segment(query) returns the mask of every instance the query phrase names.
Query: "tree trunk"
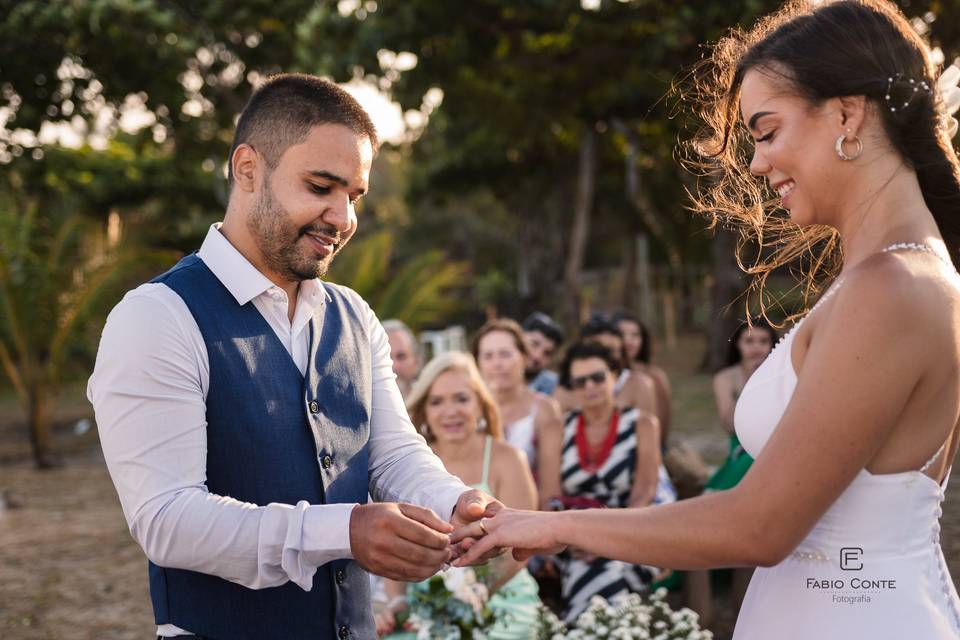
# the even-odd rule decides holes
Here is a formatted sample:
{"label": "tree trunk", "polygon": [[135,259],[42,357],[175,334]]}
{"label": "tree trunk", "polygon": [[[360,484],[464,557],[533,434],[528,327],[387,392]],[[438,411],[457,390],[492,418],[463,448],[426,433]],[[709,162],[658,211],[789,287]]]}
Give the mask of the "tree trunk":
{"label": "tree trunk", "polygon": [[30,439],[35,466],[39,469],[48,469],[59,466],[59,462],[52,453],[51,430],[48,391],[45,384],[34,382],[29,389],[27,410],[28,426],[30,434]]}
{"label": "tree trunk", "polygon": [[639,293],[638,270],[638,249],[636,239],[630,236],[626,241],[623,264],[624,275],[623,282],[623,288],[621,296],[621,304],[622,308],[632,313],[639,313]]}
{"label": "tree trunk", "polygon": [[745,318],[744,310],[737,301],[744,289],[744,275],[736,263],[735,255],[736,237],[734,233],[717,227],[711,246],[712,262],[714,278],[711,289],[711,312],[707,325],[707,351],[703,367],[712,372],[724,365],[729,346],[729,340],[738,326]]}
{"label": "tree trunk", "polygon": [[582,138],[579,156],[576,199],[569,247],[564,275],[563,299],[564,303],[563,310],[565,322],[571,327],[579,324],[580,320],[579,316],[581,298],[579,290],[579,282],[583,264],[586,245],[589,235],[589,223],[593,205],[596,174],[596,150],[598,134],[592,124],[586,124]]}
{"label": "tree trunk", "polygon": [[676,245],[671,239],[662,222],[661,217],[646,193],[639,166],[640,152],[640,138],[637,132],[620,119],[614,119],[612,123],[614,127],[625,139],[627,152],[625,162],[625,188],[627,199],[635,208],[649,233],[658,240],[667,253],[670,270],[676,273],[680,271],[681,265],[681,257]]}

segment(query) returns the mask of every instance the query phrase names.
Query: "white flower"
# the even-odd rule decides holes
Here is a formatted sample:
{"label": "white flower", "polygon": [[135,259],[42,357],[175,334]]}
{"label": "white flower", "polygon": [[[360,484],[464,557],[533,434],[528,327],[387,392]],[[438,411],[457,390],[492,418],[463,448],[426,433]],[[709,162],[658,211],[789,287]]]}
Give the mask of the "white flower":
{"label": "white flower", "polygon": [[956,134],[958,127],[957,119],[953,115],[960,107],[960,89],[957,84],[960,80],[960,69],[955,64],[945,69],[937,81],[937,90],[940,95],[943,106],[942,120],[949,139]]}
{"label": "white flower", "polygon": [[430,640],[431,638],[430,630],[432,626],[432,621],[427,620],[423,620],[415,616],[411,616],[409,620],[417,631],[416,640]]}
{"label": "white flower", "polygon": [[460,568],[456,567],[452,567],[441,574],[445,586],[451,593],[455,593],[465,585],[469,585],[476,582],[476,575],[472,568],[468,567]]}
{"label": "white flower", "polygon": [[454,598],[466,603],[477,613],[481,611],[489,598],[489,590],[485,585],[477,580],[475,571],[470,567],[463,568],[451,568],[442,574],[444,585],[452,594]]}

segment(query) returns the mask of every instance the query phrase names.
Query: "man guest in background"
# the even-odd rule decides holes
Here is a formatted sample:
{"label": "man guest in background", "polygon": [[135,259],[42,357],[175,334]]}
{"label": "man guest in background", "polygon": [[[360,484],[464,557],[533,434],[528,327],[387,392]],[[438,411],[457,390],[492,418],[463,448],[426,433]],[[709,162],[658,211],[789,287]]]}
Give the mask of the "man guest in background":
{"label": "man guest in background", "polygon": [[388,337],[393,365],[393,370],[397,377],[397,384],[403,397],[406,398],[419,372],[422,363],[420,355],[419,343],[410,328],[403,321],[396,319],[389,319],[382,323]]}
{"label": "man guest in background", "polygon": [[563,342],[563,332],[559,325],[549,316],[541,312],[534,312],[524,320],[522,326],[525,345],[529,355],[526,371],[526,378],[532,390],[548,395],[552,395],[558,383],[558,374],[549,369],[556,351]]}

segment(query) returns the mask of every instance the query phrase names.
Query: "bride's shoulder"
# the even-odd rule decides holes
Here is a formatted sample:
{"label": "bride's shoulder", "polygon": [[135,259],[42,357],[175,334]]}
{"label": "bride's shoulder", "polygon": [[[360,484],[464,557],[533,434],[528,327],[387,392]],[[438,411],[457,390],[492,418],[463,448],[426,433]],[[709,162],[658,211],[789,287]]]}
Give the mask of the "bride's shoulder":
{"label": "bride's shoulder", "polygon": [[918,260],[916,255],[902,255],[895,252],[872,256],[843,276],[842,293],[838,292],[830,313],[831,317],[845,327],[862,322],[901,328],[905,326],[933,326],[949,319],[960,316],[960,282],[955,271],[946,267],[939,258],[929,254]]}

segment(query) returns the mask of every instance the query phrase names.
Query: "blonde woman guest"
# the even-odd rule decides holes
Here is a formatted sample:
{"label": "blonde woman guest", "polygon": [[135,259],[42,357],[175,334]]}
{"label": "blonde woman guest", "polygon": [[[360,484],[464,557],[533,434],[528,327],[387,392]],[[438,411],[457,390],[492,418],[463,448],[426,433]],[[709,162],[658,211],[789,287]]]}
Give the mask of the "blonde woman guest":
{"label": "blonde woman guest", "polygon": [[[464,483],[483,488],[510,507],[533,510],[537,505],[537,493],[524,453],[504,441],[500,415],[492,395],[485,385],[471,355],[459,352],[447,352],[431,360],[421,373],[408,398],[408,408],[412,422],[418,426],[433,451],[440,459],[449,473],[460,478]],[[489,603],[498,621],[488,636],[494,640],[527,640],[535,630],[539,602],[537,585],[521,563],[505,555],[492,562],[492,578],[488,581],[493,594]],[[386,587],[392,603],[377,618],[377,632],[381,635],[395,631],[397,614],[407,607],[406,584],[388,581]],[[396,633],[392,638],[405,637]]]}
{"label": "blonde woman guest", "polygon": [[495,319],[482,326],[474,338],[473,353],[484,381],[492,393],[503,420],[505,440],[522,450],[526,455],[532,470],[537,473],[538,444],[551,432],[559,432],[561,428],[560,409],[552,398],[531,390],[525,381],[525,371],[528,365],[528,358],[522,330],[515,321],[508,319]]}
{"label": "blonde woman guest", "polygon": [[[960,638],[960,602],[939,544],[941,505],[960,436],[960,282],[955,264],[960,258],[960,165],[951,140],[958,126],[945,107],[960,98],[953,72],[940,84],[926,44],[895,5],[885,0],[836,0],[813,3],[792,2],[748,32],[735,30],[715,48],[703,78],[705,132],[694,147],[711,166],[711,178],[696,206],[739,225],[748,240],[780,238],[770,263],[757,267],[761,277],[796,255],[814,266],[843,260],[833,285],[752,375],[739,396],[735,417],[736,433],[755,463],[736,487],[653,509],[594,510],[555,514],[504,510],[495,517],[460,529],[452,539],[485,535],[456,563],[464,563],[491,548],[512,547],[519,558],[539,549],[573,544],[597,555],[690,569],[758,565],[740,612],[734,640],[768,639],[915,638],[943,640]],[[853,599],[834,584],[852,585],[853,576],[875,587],[868,598]],[[789,222],[772,208],[787,210]]]}

